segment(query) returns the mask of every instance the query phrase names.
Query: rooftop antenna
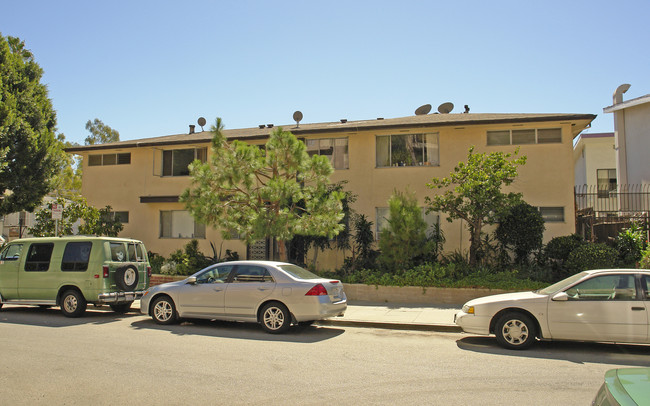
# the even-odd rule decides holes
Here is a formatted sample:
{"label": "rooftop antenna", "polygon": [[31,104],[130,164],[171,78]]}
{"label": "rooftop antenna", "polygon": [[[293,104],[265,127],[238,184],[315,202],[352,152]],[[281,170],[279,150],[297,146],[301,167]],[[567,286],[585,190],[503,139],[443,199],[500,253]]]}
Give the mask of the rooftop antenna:
{"label": "rooftop antenna", "polygon": [[197,121],[197,123],[202,129],[202,133],[204,130],[203,128],[206,124],[206,119],[203,117],[199,117]]}
{"label": "rooftop antenna", "polygon": [[300,111],[295,111],[293,114],[293,118],[297,125],[296,127],[298,128],[299,127],[299,123],[303,118],[303,113]]}
{"label": "rooftop antenna", "polygon": [[415,115],[424,115],[428,114],[431,110],[432,108],[431,104],[426,104],[419,107],[415,110]]}
{"label": "rooftop antenna", "polygon": [[453,109],[454,107],[453,103],[449,102],[446,102],[438,106],[438,112],[442,114],[446,114],[450,113]]}

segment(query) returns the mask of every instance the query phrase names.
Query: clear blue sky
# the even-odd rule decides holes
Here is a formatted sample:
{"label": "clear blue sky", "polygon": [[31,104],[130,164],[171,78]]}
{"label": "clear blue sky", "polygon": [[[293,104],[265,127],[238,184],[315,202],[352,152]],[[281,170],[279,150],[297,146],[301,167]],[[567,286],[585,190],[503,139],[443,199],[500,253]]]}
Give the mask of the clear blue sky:
{"label": "clear blue sky", "polygon": [[473,113],[597,113],[591,132],[613,131],[613,117],[601,111],[612,103],[612,92],[623,82],[633,87],[624,95],[625,100],[650,93],[650,1],[572,1],[408,1],[243,1],[59,1],[3,0],[0,10],[0,33],[23,39],[45,72],[43,82],[47,84],[58,118],[58,129],[69,140],[83,144],[86,120],[98,118],[119,132],[123,140],[182,133],[202,115],[211,123],[220,115],[228,128],[245,128],[267,123],[291,124],[294,110],[302,110],[305,123],[409,116],[419,105],[452,102],[459,113],[467,103]]}

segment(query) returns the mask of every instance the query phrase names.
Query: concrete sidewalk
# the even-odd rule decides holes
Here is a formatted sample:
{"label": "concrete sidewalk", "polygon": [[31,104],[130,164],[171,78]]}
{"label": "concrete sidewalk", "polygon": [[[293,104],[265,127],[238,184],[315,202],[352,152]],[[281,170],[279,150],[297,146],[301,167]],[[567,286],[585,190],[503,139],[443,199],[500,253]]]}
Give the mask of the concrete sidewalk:
{"label": "concrete sidewalk", "polygon": [[381,328],[407,330],[454,332],[463,331],[454,324],[454,314],[459,311],[461,306],[441,305],[429,305],[429,306],[409,304],[378,303],[364,302],[348,302],[348,307],[344,316],[318,321],[317,324],[324,325],[332,325]]}

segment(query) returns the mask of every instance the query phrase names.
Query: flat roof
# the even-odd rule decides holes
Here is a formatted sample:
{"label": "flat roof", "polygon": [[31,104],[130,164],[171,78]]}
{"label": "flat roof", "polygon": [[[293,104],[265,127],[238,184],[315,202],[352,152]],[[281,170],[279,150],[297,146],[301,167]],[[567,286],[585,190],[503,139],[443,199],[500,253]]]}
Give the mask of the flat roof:
{"label": "flat roof", "polygon": [[650,94],[636,98],[632,99],[603,108],[603,113],[610,113],[627,108],[647,103],[650,103]]}
{"label": "flat roof", "polygon": [[[269,134],[277,127],[281,127],[297,136],[304,136],[312,134],[333,133],[345,133],[369,130],[386,130],[418,127],[422,128],[433,127],[491,124],[502,124],[540,122],[586,121],[585,127],[597,117],[593,114],[564,114],[558,113],[538,114],[516,113],[504,114],[482,113],[459,113],[441,114],[420,115],[396,118],[380,118],[368,120],[351,121],[343,120],[336,122],[305,124],[271,125],[265,125],[254,128],[234,129],[223,129],[223,134],[229,139],[251,140],[268,138]],[[179,134],[101,144],[67,147],[65,152],[83,152],[96,150],[155,146],[205,143],[212,141],[212,131],[203,131],[190,134]]]}

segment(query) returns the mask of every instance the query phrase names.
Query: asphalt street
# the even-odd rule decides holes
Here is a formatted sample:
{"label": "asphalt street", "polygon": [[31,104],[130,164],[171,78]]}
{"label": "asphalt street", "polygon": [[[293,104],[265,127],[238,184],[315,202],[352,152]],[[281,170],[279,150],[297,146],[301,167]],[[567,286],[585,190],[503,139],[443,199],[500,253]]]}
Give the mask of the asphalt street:
{"label": "asphalt street", "polygon": [[86,316],[78,319],[65,319],[56,308],[46,310],[6,305],[0,312],[0,398],[5,405],[214,404],[278,405],[365,404],[501,405],[505,403],[588,405],[601,383],[606,369],[628,366],[650,366],[649,347],[572,343],[540,343],[530,351],[508,351],[497,346],[494,338],[473,336],[456,332],[414,331],[329,325],[292,330],[283,335],[269,335],[253,324],[195,321],[169,326],[157,326],[150,318],[136,313],[120,315],[101,309],[89,309]]}

